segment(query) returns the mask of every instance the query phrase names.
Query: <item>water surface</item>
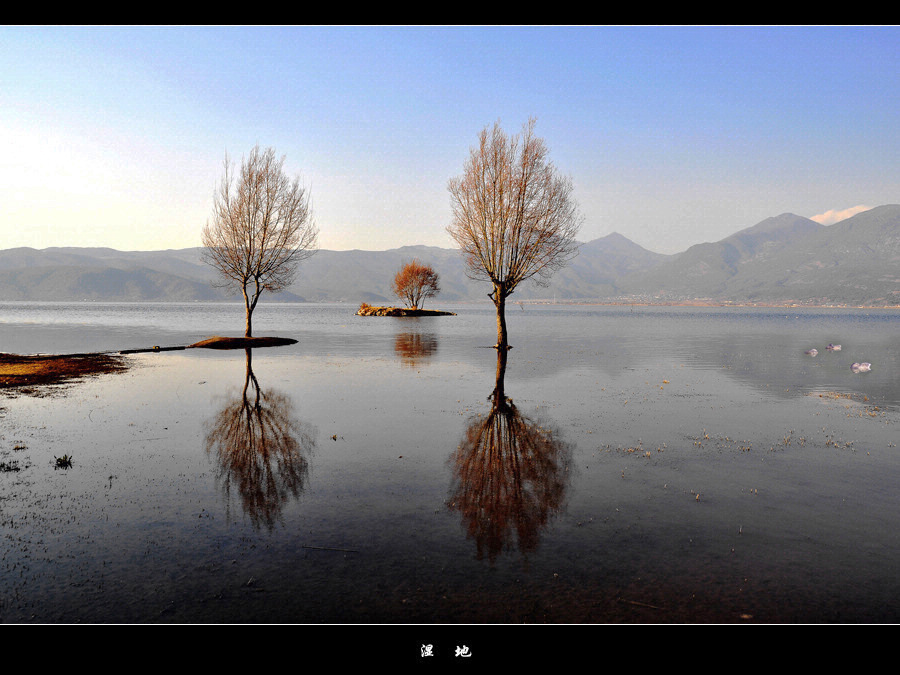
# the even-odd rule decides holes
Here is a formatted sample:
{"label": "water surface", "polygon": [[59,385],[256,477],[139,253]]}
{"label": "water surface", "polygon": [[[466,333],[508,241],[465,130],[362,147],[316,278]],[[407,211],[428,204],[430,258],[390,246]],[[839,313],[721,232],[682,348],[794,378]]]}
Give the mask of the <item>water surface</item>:
{"label": "water surface", "polygon": [[[651,308],[529,305],[509,308],[511,352],[498,364],[491,305],[458,305],[452,317],[357,317],[351,305],[271,305],[256,310],[255,333],[297,338],[291,347],[233,351],[189,350],[134,355],[130,371],[63,387],[51,396],[3,396],[0,414],[0,533],[0,619],[4,622],[588,623],[613,622],[892,622],[900,618],[896,424],[900,393],[897,312],[865,310]],[[64,353],[185,345],[213,335],[236,335],[243,323],[239,305],[193,304],[0,303],[0,351]],[[71,469],[54,469],[54,457],[72,454]],[[852,361],[870,361],[872,372],[853,374]]]}

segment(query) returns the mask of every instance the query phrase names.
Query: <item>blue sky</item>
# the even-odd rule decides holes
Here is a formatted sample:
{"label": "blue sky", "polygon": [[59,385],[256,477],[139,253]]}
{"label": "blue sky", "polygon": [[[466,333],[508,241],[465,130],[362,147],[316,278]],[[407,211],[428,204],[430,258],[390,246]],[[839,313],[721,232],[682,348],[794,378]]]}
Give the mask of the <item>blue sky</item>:
{"label": "blue sky", "polygon": [[105,246],[127,251],[198,246],[226,152],[237,161],[255,145],[274,147],[311,192],[322,248],[382,250],[410,244],[453,246],[445,230],[451,215],[446,181],[460,173],[480,130],[498,121],[512,134],[532,115],[558,169],[572,178],[584,221],[580,239],[587,241],[616,231],[650,250],[671,254],[703,241],[714,241],[784,211],[829,222],[825,214],[900,202],[900,30],[896,27],[317,27],[5,27],[0,31],[0,247]]}

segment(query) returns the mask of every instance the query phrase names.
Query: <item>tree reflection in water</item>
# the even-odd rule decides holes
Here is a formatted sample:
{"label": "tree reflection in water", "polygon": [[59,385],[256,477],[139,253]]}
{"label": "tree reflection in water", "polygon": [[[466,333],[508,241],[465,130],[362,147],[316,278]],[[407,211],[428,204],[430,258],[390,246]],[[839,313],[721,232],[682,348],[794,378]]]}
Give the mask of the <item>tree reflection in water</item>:
{"label": "tree reflection in water", "polygon": [[436,353],[437,349],[437,338],[432,334],[426,334],[414,332],[403,332],[396,335],[394,344],[395,352],[401,359],[404,365],[411,367],[415,367],[419,366],[421,361],[426,360]]}
{"label": "tree reflection in water", "polygon": [[464,438],[452,459],[455,469],[449,507],[460,512],[469,536],[475,540],[478,558],[494,562],[501,552],[516,546],[523,555],[535,551],[538,546],[541,532],[551,516],[562,507],[568,483],[568,469],[572,453],[570,445],[560,440],[552,429],[539,424],[520,413],[512,401],[505,396],[504,381],[507,358],[507,350],[498,350],[496,386],[491,396],[492,409],[488,415],[476,417],[468,426]]}
{"label": "tree reflection in water", "polygon": [[208,456],[216,458],[218,466],[217,479],[230,507],[232,494],[236,491],[246,512],[256,527],[263,525],[272,530],[289,498],[297,499],[305,487],[308,476],[308,456],[316,445],[317,429],[294,420],[292,400],[278,391],[262,391],[252,369],[252,349],[246,349],[246,374],[243,388],[238,396],[231,400],[207,423],[206,448]]}

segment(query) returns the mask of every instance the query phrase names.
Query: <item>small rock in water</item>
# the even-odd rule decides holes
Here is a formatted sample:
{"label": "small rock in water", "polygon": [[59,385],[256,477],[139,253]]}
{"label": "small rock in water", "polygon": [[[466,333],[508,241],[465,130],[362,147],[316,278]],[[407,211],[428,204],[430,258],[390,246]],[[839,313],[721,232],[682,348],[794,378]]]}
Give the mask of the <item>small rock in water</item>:
{"label": "small rock in water", "polygon": [[837,351],[841,350],[841,345],[836,345],[829,343],[829,344],[826,349],[830,350]]}
{"label": "small rock in water", "polygon": [[805,351],[805,354],[807,354],[811,356],[815,356],[818,354],[818,350],[814,348]]}
{"label": "small rock in water", "polygon": [[871,363],[865,362],[854,362],[851,366],[851,371],[856,373],[861,372],[867,372],[871,370]]}

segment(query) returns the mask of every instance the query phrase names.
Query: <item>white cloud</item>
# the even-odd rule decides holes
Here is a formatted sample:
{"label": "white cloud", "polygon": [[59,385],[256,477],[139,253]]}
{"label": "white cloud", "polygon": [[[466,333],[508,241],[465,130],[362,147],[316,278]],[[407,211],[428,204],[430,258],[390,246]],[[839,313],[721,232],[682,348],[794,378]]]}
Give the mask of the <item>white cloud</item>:
{"label": "white cloud", "polygon": [[810,219],[823,225],[831,225],[846,219],[857,214],[871,209],[872,207],[862,205],[859,205],[841,210],[830,210],[823,213],[811,217]]}

